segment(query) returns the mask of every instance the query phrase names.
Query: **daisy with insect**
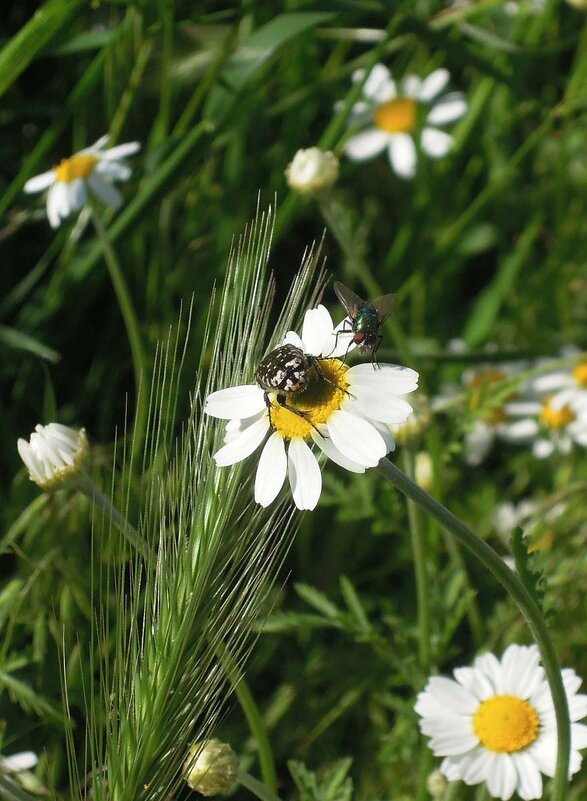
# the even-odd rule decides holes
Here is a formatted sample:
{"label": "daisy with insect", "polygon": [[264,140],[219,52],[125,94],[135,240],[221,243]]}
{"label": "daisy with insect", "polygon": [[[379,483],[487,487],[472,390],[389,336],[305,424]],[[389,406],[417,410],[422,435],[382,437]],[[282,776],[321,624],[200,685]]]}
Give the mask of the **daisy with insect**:
{"label": "daisy with insect", "polygon": [[295,504],[300,509],[314,509],[319,500],[322,484],[319,463],[311,447],[312,443],[333,462],[352,472],[363,473],[396,447],[387,425],[403,423],[411,413],[413,408],[401,397],[417,389],[418,374],[409,368],[383,363],[377,371],[369,363],[348,367],[342,359],[354,345],[349,331],[343,333],[344,321],[335,330],[328,309],[321,305],[305,313],[301,337],[292,331],[288,332],[281,345],[265,357],[256,372],[256,383],[215,391],[206,399],[205,413],[227,421],[225,443],[213,456],[218,466],[232,465],[245,459],[264,443],[256,473],[255,500],[264,507],[270,505],[278,495],[287,475]]}

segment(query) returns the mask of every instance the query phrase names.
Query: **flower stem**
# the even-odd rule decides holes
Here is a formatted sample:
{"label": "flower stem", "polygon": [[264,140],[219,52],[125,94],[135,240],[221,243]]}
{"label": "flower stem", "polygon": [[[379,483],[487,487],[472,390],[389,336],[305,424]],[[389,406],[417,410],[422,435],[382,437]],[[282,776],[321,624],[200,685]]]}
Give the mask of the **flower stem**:
{"label": "flower stem", "polygon": [[260,767],[264,785],[251,777],[248,778],[260,786],[267,795],[261,795],[247,784],[241,782],[265,801],[270,801],[276,798],[274,794],[277,786],[277,778],[274,760],[265,725],[263,721],[258,707],[242,674],[237,677],[233,672],[230,676],[236,696],[245,715],[250,729],[254,737],[258,750]]}
{"label": "flower stem", "polygon": [[538,646],[554,704],[557,724],[557,755],[556,770],[552,785],[551,801],[564,801],[568,785],[568,771],[570,751],[570,720],[566,694],[555,649],[539,606],[515,573],[510,569],[493,549],[451,512],[421,488],[385,457],[379,464],[379,470],[395,487],[428,512],[484,565],[502,585],[510,595],[522,613]]}
{"label": "flower stem", "polygon": [[278,796],[264,784],[249,774],[239,770],[237,773],[237,782],[250,791],[261,801],[280,801]]}
{"label": "flower stem", "polygon": [[[419,661],[423,669],[427,671],[430,667],[430,618],[428,596],[428,584],[426,574],[425,545],[421,522],[420,507],[412,500],[408,498],[407,502],[408,518],[413,556],[416,588],[418,626],[419,632]],[[413,479],[415,466],[414,452],[407,446],[403,452],[404,465],[406,474]]]}
{"label": "flower stem", "polygon": [[141,449],[146,428],[148,411],[149,393],[147,383],[147,376],[146,365],[137,316],[131,298],[120,264],[109,240],[104,226],[100,217],[92,205],[91,214],[93,223],[98,237],[124,322],[130,347],[133,364],[136,398],[136,409],[133,442],[133,454],[137,455]]}

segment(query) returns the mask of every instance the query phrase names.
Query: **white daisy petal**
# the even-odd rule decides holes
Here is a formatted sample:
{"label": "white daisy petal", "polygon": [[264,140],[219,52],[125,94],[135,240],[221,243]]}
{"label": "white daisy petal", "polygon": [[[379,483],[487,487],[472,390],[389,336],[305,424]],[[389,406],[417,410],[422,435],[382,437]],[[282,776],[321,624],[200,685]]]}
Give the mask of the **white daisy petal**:
{"label": "white daisy petal", "polygon": [[86,184],[83,179],[76,179],[68,183],[68,192],[70,208],[71,211],[76,211],[82,208],[87,201],[87,193]]}
{"label": "white daisy petal", "polygon": [[396,397],[391,397],[378,392],[370,392],[362,388],[361,391],[356,393],[355,398],[348,401],[345,407],[349,411],[353,408],[358,408],[365,417],[391,425],[400,425],[405,422],[412,413],[413,409],[407,402],[400,398]]}
{"label": "white daisy petal", "polygon": [[423,80],[419,93],[419,99],[423,102],[428,102],[440,94],[447,84],[450,78],[450,73],[445,68],[441,68],[434,71]]}
{"label": "white daisy petal", "polygon": [[408,134],[404,133],[398,133],[390,135],[388,151],[390,161],[393,171],[400,177],[406,179],[410,179],[415,176],[417,159],[416,150],[412,137]]}
{"label": "white daisy petal", "polygon": [[543,784],[541,775],[537,765],[528,753],[523,751],[511,755],[513,759],[518,775],[518,779],[516,791],[520,797],[526,801],[531,801],[542,797]]}
{"label": "white daisy petal", "polygon": [[454,122],[463,116],[467,110],[467,104],[463,94],[458,92],[454,92],[444,96],[437,101],[432,108],[426,118],[426,123],[432,125],[443,125]]}
{"label": "white daisy petal", "polygon": [[378,370],[369,363],[362,363],[349,369],[346,375],[355,395],[359,397],[363,386],[368,390],[393,395],[402,395],[410,393],[417,389],[419,376],[417,372],[409,368],[398,365],[388,364],[381,364]]}
{"label": "white daisy petal", "polygon": [[118,190],[108,181],[102,178],[95,170],[88,179],[88,183],[94,194],[106,205],[115,210],[121,207],[123,201],[122,196]]}
{"label": "white daisy petal", "polygon": [[470,694],[475,698],[479,700],[484,700],[494,694],[494,689],[490,680],[485,676],[483,672],[471,667],[463,667],[454,669],[453,674],[457,682],[467,689]]}
{"label": "white daisy petal", "polygon": [[56,182],[49,190],[47,198],[47,213],[50,224],[53,228],[57,228],[60,224],[62,218],[66,218],[70,213],[68,198],[67,185],[62,182]]}
{"label": "white daisy petal", "polygon": [[301,510],[313,510],[319,501],[322,485],[322,479],[319,465],[311,450],[302,439],[294,439],[289,443],[288,454],[288,475],[293,498],[297,508]]}
{"label": "white daisy petal", "polygon": [[262,442],[269,428],[269,418],[265,415],[248,427],[214,454],[214,459],[217,466],[222,467],[234,464],[243,460],[252,454],[259,446]]}
{"label": "white daisy petal", "polygon": [[331,358],[345,358],[347,354],[353,350],[358,346],[352,340],[354,335],[350,319],[346,317],[337,325],[326,340],[323,349],[323,356]]}
{"label": "white daisy petal", "polygon": [[482,463],[490,451],[496,439],[496,433],[494,427],[482,420],[475,420],[471,429],[466,432],[464,439],[464,460],[467,465],[472,466],[477,466]]}
{"label": "white daisy petal", "polygon": [[39,760],[38,755],[31,751],[27,751],[0,758],[0,766],[2,770],[11,773],[15,773],[30,770],[36,766]]}
{"label": "white daisy petal", "polygon": [[438,130],[434,128],[426,127],[422,133],[422,149],[432,158],[440,158],[445,156],[449,151],[452,145],[452,136],[446,132]]}
{"label": "white daisy petal", "polygon": [[466,715],[471,715],[475,713],[479,706],[479,701],[461,684],[453,680],[440,676],[434,676],[429,679],[426,689],[429,693],[433,695],[438,702],[446,707],[448,712]]}
{"label": "white daisy petal", "polygon": [[317,308],[306,311],[303,322],[302,333],[302,340],[304,344],[304,352],[316,356],[321,356],[323,352],[323,347],[329,339],[333,330],[333,322],[329,312],[321,303]]}
{"label": "white daisy petal", "polygon": [[56,180],[56,175],[54,169],[31,178],[25,183],[23,188],[25,193],[34,193],[43,191],[49,188]]}
{"label": "white daisy petal", "polygon": [[303,351],[304,349],[304,343],[297,333],[293,331],[288,331],[285,336],[281,344],[289,344],[294,346],[298,348]]}
{"label": "white daisy petal", "polygon": [[95,171],[116,180],[126,181],[130,178],[132,173],[131,169],[128,165],[117,162],[99,161],[95,167]]}
{"label": "white daisy petal", "polygon": [[490,794],[505,801],[509,800],[515,791],[517,782],[517,773],[514,762],[510,754],[504,753],[493,755],[492,766],[488,772],[487,783]]}
{"label": "white daisy petal", "polygon": [[570,374],[563,372],[554,372],[538,377],[532,381],[532,389],[538,393],[548,393],[556,391],[562,388],[575,386],[575,382]]}
{"label": "white daisy petal", "polygon": [[88,153],[94,155],[98,153],[101,157],[103,153],[103,149],[107,144],[110,138],[109,134],[106,134],[101,137],[92,145],[87,148],[83,149],[80,153]]}
{"label": "white daisy petal", "polygon": [[502,667],[500,661],[491,653],[487,653],[478,657],[474,660],[473,667],[483,672],[489,681],[490,680],[494,688],[495,694],[502,694],[507,691],[504,687]]}
{"label": "white daisy petal", "polygon": [[534,443],[532,450],[534,456],[539,459],[546,459],[550,457],[553,453],[555,449],[555,444],[552,440],[540,439]]}
{"label": "white daisy petal", "polygon": [[141,148],[141,144],[135,141],[119,145],[102,152],[100,158],[110,161],[115,161],[136,154]]}
{"label": "white daisy petal", "polygon": [[571,729],[572,748],[581,749],[587,748],[587,725],[578,723],[572,723]]}
{"label": "white daisy petal", "polygon": [[[500,436],[507,441],[516,442],[525,442],[531,439],[537,435],[539,430],[539,426],[537,420],[527,419],[523,419],[509,424],[500,428]],[[507,408],[504,410],[507,412]]]}
{"label": "white daisy petal", "polygon": [[421,90],[422,82],[419,76],[413,75],[406,75],[402,82],[402,92],[408,97],[419,99]]}
{"label": "white daisy petal", "polygon": [[268,439],[262,451],[257,469],[255,483],[255,501],[264,507],[269,506],[276,498],[284,483],[287,471],[287,457],[283,438],[281,434],[276,431]]}
{"label": "white daisy petal", "polygon": [[387,452],[385,442],[377,430],[367,421],[342,410],[338,410],[333,413],[328,421],[328,430],[334,446],[352,461],[366,467],[375,467]]}
{"label": "white daisy petal", "polygon": [[335,446],[329,436],[324,437],[319,435],[315,430],[312,430],[312,438],[324,454],[335,463],[347,470],[356,473],[364,473],[367,468],[350,460],[340,451]]}
{"label": "white daisy petal", "polygon": [[374,157],[382,152],[386,147],[390,139],[390,134],[375,128],[369,128],[364,131],[358,133],[347,140],[344,146],[344,152],[351,160],[358,161],[363,161]]}
{"label": "white daisy petal", "polygon": [[210,416],[223,419],[244,418],[252,417],[266,408],[263,390],[256,385],[242,385],[213,392],[206,398],[204,412]]}
{"label": "white daisy petal", "polygon": [[[371,70],[367,79],[362,88],[362,93],[367,99],[381,103],[391,100],[396,94],[395,84],[388,69],[383,64],[376,64]],[[361,80],[364,76],[364,71],[356,71],[353,75],[353,80]]]}

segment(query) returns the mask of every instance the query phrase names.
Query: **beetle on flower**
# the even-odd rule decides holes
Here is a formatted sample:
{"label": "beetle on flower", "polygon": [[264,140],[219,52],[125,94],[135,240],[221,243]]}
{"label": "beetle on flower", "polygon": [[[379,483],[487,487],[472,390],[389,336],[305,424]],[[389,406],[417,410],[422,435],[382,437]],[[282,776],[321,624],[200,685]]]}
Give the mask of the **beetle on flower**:
{"label": "beetle on flower", "polygon": [[281,343],[310,358],[310,365],[301,388],[296,383],[296,391],[285,392],[285,406],[277,397],[280,388],[257,383],[214,391],[206,400],[205,413],[227,421],[224,446],[213,455],[218,466],[228,466],[244,460],[265,442],[256,472],[255,499],[262,506],[269,506],[278,495],[287,475],[295,504],[300,509],[314,509],[319,500],[322,484],[319,464],[308,443],[312,442],[331,460],[351,472],[362,473],[396,447],[387,425],[404,423],[413,408],[401,397],[417,388],[418,375],[415,371],[398,365],[382,364],[376,372],[369,363],[350,367],[341,360],[351,346],[349,333],[340,333],[343,322],[334,330],[332,319],[326,308],[321,305],[305,313],[301,337],[291,330]]}

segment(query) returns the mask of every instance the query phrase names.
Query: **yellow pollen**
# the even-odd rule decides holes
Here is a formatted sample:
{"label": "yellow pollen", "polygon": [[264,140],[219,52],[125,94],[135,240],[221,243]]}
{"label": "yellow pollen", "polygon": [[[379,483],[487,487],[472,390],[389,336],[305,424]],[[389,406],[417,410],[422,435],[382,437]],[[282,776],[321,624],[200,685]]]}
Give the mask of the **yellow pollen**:
{"label": "yellow pollen", "polygon": [[482,745],[492,751],[500,753],[512,753],[520,751],[527,747],[537,739],[540,726],[540,719],[534,707],[527,701],[512,695],[498,695],[483,701],[474,716],[473,722],[474,730]]}
{"label": "yellow pollen", "polygon": [[542,424],[552,429],[557,430],[566,426],[575,420],[575,414],[569,405],[567,404],[558,409],[552,408],[551,401],[551,397],[544,399],[542,408],[539,414],[539,419]]}
{"label": "yellow pollen", "polygon": [[348,367],[337,359],[319,359],[319,365],[324,375],[324,379],[320,377],[312,367],[310,371],[310,380],[306,388],[302,392],[291,393],[286,396],[287,405],[297,409],[307,415],[306,419],[283,407],[272,399],[271,416],[272,427],[281,433],[285,439],[301,438],[307,439],[311,436],[312,426],[327,422],[333,412],[339,409],[346,395],[344,391],[348,385],[344,377]]}
{"label": "yellow pollen", "polygon": [[587,359],[578,364],[574,369],[572,374],[577,383],[581,386],[587,388]]}
{"label": "yellow pollen", "polygon": [[66,182],[70,182],[76,179],[83,178],[88,178],[92,173],[97,162],[97,160],[94,156],[86,154],[80,154],[67,159],[62,160],[60,164],[55,169],[57,181]]}
{"label": "yellow pollen", "polygon": [[377,127],[390,133],[410,133],[414,131],[416,126],[416,116],[417,106],[416,101],[410,98],[397,98],[378,107],[374,116],[374,120]]}

